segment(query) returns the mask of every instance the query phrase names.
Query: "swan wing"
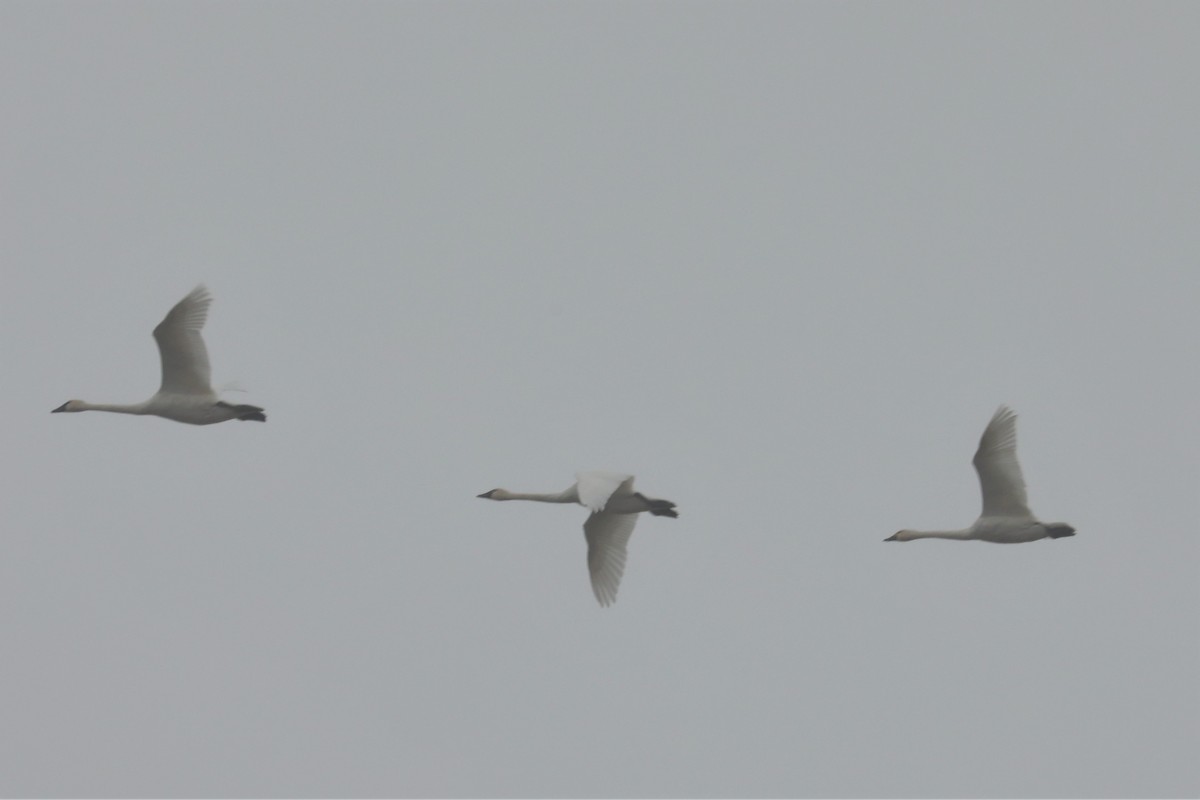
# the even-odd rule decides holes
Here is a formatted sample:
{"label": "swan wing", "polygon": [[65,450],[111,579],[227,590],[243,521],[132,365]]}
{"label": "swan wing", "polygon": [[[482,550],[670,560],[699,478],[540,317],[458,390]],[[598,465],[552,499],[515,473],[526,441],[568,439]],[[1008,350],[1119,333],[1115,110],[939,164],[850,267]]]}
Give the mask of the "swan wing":
{"label": "swan wing", "polygon": [[588,546],[588,565],[591,583],[595,596],[601,606],[606,607],[614,603],[626,563],[627,545],[636,523],[637,515],[597,512],[591,514],[583,526]]}
{"label": "swan wing", "polygon": [[982,494],[982,516],[1028,517],[1032,516],[1027,504],[1026,488],[1016,453],[1016,413],[1002,405],[990,421],[981,438],[973,463],[979,475]]}
{"label": "swan wing", "polygon": [[176,304],[154,330],[153,334],[159,348],[162,367],[162,381],[160,392],[166,393],[212,395],[209,358],[201,334],[213,298],[203,285],[199,285]]}
{"label": "swan wing", "polygon": [[577,490],[579,498],[579,503],[595,513],[603,511],[610,497],[618,493],[631,493],[634,476],[625,474],[601,471],[577,472]]}

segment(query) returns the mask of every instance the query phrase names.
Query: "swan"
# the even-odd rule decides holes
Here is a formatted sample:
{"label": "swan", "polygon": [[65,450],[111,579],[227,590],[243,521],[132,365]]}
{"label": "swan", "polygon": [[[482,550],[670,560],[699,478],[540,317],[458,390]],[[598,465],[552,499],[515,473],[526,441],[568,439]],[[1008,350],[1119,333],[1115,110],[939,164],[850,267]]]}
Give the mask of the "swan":
{"label": "swan", "polygon": [[161,355],[162,381],[159,390],[145,402],[131,404],[94,404],[79,400],[70,400],[51,412],[78,412],[92,410],[141,415],[154,415],[189,424],[206,425],[233,419],[266,422],[265,409],[251,405],[235,405],[221,401],[211,386],[208,354],[201,335],[213,297],[202,283],[175,305],[153,332]]}
{"label": "swan", "polygon": [[554,503],[577,503],[592,511],[583,526],[588,548],[588,565],[593,592],[601,606],[607,607],[615,602],[618,588],[625,566],[627,544],[634,528],[638,513],[647,511],[652,515],[674,518],[678,516],[673,502],[650,498],[633,490],[634,476],[611,472],[591,471],[576,473],[577,482],[563,492],[544,494],[511,492],[503,489],[493,489],[476,497],[500,501],[525,500]]}
{"label": "swan", "polygon": [[1028,507],[1024,480],[1016,454],[1016,413],[1002,404],[996,411],[982,435],[973,463],[979,476],[983,502],[981,515],[970,528],[958,530],[930,531],[902,530],[883,541],[908,541],[921,538],[935,538],[984,541],[996,543],[1024,543],[1049,537],[1055,539],[1074,535],[1076,529],[1065,523],[1044,523],[1036,519]]}

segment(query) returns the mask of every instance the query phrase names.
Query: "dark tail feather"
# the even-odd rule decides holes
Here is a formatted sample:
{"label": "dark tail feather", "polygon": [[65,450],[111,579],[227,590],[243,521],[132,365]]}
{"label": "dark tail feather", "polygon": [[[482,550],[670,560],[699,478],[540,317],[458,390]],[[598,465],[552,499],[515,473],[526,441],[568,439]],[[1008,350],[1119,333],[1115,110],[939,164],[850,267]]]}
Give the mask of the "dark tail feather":
{"label": "dark tail feather", "polygon": [[1075,529],[1070,525],[1063,523],[1044,524],[1050,538],[1056,539],[1075,535]]}
{"label": "dark tail feather", "polygon": [[246,404],[233,405],[227,403],[221,402],[217,404],[230,409],[236,412],[236,418],[241,421],[255,421],[266,422],[266,417],[263,408]]}

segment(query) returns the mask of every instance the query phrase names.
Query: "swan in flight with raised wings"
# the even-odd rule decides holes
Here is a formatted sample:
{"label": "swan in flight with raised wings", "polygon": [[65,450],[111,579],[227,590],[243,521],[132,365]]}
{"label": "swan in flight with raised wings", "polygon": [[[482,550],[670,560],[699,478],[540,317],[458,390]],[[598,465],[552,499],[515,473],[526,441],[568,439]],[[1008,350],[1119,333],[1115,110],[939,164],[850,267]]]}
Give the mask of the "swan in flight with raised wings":
{"label": "swan in flight with raised wings", "polygon": [[1016,413],[1002,405],[994,415],[983,434],[973,462],[979,476],[982,493],[982,514],[971,527],[959,530],[931,531],[901,530],[884,541],[907,541],[923,538],[978,540],[996,543],[1024,543],[1049,537],[1055,539],[1074,535],[1076,529],[1065,523],[1044,523],[1036,519],[1028,507],[1024,480],[1016,453]]}
{"label": "swan in flight with raised wings", "polygon": [[588,548],[588,565],[593,592],[600,605],[606,607],[615,602],[618,588],[625,566],[627,545],[635,525],[638,513],[647,511],[652,515],[676,518],[675,503],[665,500],[649,498],[633,489],[634,476],[609,472],[592,471],[576,473],[577,482],[563,492],[544,494],[511,492],[503,489],[493,489],[477,497],[499,501],[512,500],[525,500],[554,503],[577,503],[592,511],[583,526]]}
{"label": "swan in flight with raised wings", "polygon": [[154,415],[189,424],[205,425],[233,419],[266,422],[265,409],[252,405],[232,404],[221,401],[211,386],[209,358],[201,333],[213,298],[203,285],[199,285],[174,306],[153,332],[161,356],[162,378],[160,389],[149,400],[133,404],[94,404],[79,400],[70,400],[51,412],[78,412],[92,410],[141,415]]}

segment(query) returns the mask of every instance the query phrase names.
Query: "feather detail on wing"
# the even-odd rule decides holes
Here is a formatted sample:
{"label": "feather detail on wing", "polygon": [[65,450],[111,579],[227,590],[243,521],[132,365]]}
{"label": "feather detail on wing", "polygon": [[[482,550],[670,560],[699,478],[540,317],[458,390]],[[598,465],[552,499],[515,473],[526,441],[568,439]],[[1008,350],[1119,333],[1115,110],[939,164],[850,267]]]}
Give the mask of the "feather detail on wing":
{"label": "feather detail on wing", "polygon": [[606,607],[615,602],[619,585],[624,572],[628,543],[637,520],[637,514],[621,514],[598,512],[590,515],[583,527],[588,546],[588,566],[593,591],[600,605]]}
{"label": "feather detail on wing", "polygon": [[586,507],[593,512],[599,512],[604,510],[610,497],[619,492],[627,493],[632,492],[634,476],[625,474],[601,471],[577,472],[577,490],[580,504]]}
{"label": "feather detail on wing", "polygon": [[1001,406],[990,421],[981,438],[980,445],[972,461],[980,478],[982,497],[982,517],[1033,517],[1027,505],[1026,487],[1017,458],[1016,415],[1011,409]]}
{"label": "feather detail on wing", "polygon": [[209,359],[201,334],[212,298],[207,289],[200,284],[171,309],[153,333],[159,349],[162,366],[162,382],[160,391],[166,393],[193,394],[205,395],[212,394]]}

